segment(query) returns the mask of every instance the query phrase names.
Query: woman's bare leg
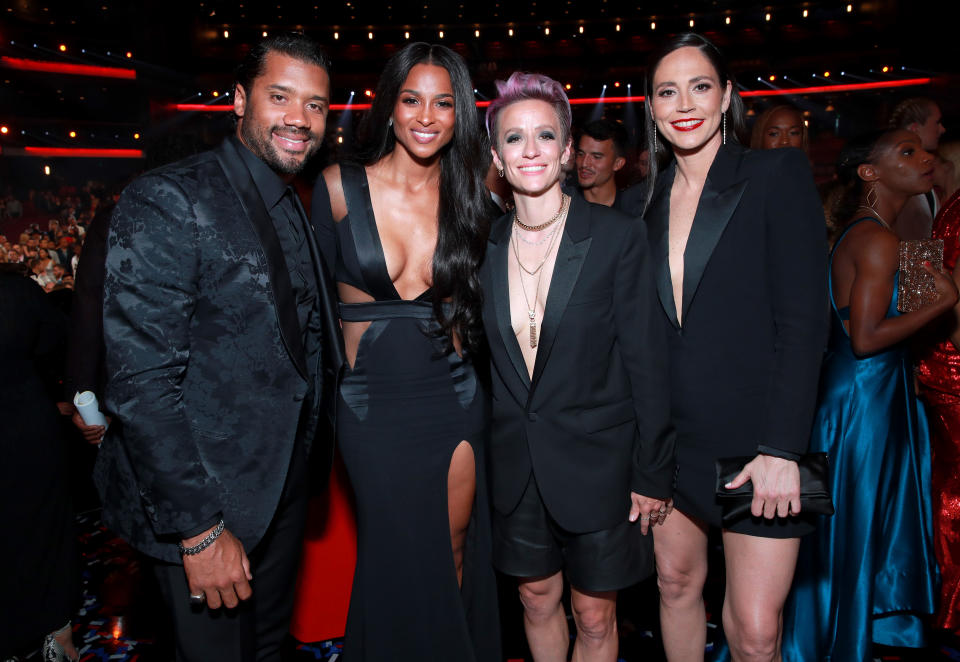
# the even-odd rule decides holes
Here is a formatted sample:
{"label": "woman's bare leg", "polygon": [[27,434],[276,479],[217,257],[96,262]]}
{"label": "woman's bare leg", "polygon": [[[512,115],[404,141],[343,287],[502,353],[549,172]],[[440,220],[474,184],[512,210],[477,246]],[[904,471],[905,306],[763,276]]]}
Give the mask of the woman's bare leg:
{"label": "woman's bare leg", "polygon": [[777,539],[739,534],[724,530],[723,536],[726,577],[726,592],[723,609],[723,626],[734,662],[779,662],[782,625],[782,610],[791,586],[800,544],[799,538]]}
{"label": "woman's bare leg", "polygon": [[703,662],[706,639],[706,616],[702,593],[707,573],[707,536],[706,527],[675,509],[666,519],[663,524],[652,527],[660,597],[660,623],[665,653],[669,662]]}

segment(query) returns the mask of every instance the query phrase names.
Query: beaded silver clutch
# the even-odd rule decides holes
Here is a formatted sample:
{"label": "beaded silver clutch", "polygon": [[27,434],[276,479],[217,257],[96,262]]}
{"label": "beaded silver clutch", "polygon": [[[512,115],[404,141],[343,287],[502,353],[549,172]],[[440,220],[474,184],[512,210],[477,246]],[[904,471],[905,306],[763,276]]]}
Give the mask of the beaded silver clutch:
{"label": "beaded silver clutch", "polygon": [[933,267],[938,270],[942,269],[944,244],[942,239],[902,240],[899,245],[899,272],[898,311],[903,312],[911,312],[920,309],[933,302],[937,296],[934,278],[924,268],[924,262],[930,262]]}

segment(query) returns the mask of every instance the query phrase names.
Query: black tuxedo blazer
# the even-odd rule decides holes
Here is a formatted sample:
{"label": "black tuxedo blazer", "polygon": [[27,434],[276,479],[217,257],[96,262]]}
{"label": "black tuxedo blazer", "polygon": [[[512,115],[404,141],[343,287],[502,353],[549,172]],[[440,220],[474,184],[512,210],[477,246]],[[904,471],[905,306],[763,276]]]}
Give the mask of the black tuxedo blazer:
{"label": "black tuxedo blazer", "polygon": [[483,318],[491,355],[492,426],[490,451],[494,506],[507,514],[517,505],[532,470],[548,511],[561,526],[576,533],[608,529],[628,517],[631,490],[650,497],[666,498],[671,495],[674,473],[673,431],[669,428],[665,339],[642,222],[576,196],[572,199],[549,290],[534,370],[531,380],[511,324],[507,267],[513,214],[502,216],[492,227],[481,277],[484,294]]}
{"label": "black tuxedo blazer", "polygon": [[[344,359],[331,282],[316,245],[312,243],[323,323],[322,349],[311,356],[305,350],[285,259],[271,219],[237,148],[229,138],[218,148],[147,173],[125,188],[110,221],[104,290],[104,332],[107,361],[106,407],[115,417],[99,453],[94,475],[103,499],[103,521],[143,553],[168,561],[180,560],[174,543],[182,535],[198,532],[219,513],[249,551],[259,540],[269,525],[280,496],[298,432],[308,448],[315,436],[326,447],[315,450],[330,458],[329,435],[315,435],[321,424],[323,403],[332,413],[334,388]],[[314,402],[303,403],[312,386]]]}
{"label": "black tuxedo blazer", "polygon": [[[671,400],[680,453],[679,482],[684,485],[686,447],[716,449],[712,457],[751,455],[763,452],[793,459],[806,452],[816,399],[819,371],[827,335],[826,274],[826,234],[822,211],[805,154],[795,149],[750,151],[734,144],[721,147],[708,173],[685,251],[681,326],[677,319],[668,259],[669,196],[676,171],[675,162],[660,175],[645,215],[660,304],[658,319],[666,331],[670,348]],[[697,481],[713,479],[713,457],[701,458],[704,472]]]}

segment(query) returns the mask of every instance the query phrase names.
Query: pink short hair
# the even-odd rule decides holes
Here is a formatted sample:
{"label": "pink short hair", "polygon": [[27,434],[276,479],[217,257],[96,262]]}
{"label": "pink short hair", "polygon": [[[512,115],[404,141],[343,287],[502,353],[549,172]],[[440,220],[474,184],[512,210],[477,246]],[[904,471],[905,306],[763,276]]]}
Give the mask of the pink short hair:
{"label": "pink short hair", "polygon": [[562,138],[565,143],[570,138],[572,119],[572,113],[568,98],[561,84],[548,76],[536,73],[515,72],[505,81],[496,81],[498,96],[488,107],[486,113],[486,128],[492,143],[496,146],[497,121],[503,109],[516,102],[527,100],[540,100],[552,105],[560,123]]}

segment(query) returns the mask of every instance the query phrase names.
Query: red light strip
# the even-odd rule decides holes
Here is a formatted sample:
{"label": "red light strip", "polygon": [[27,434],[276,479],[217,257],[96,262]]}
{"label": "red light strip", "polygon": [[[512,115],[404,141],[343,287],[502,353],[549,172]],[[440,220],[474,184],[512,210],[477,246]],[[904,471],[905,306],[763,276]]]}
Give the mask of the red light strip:
{"label": "red light strip", "polygon": [[135,69],[65,63],[34,60],[2,56],[0,60],[0,66],[12,69],[49,73],[126,79],[135,80],[137,76]]}
{"label": "red light strip", "polygon": [[[194,104],[180,103],[173,106],[174,109],[178,111],[205,112],[224,112],[233,110],[233,106],[220,104],[216,105]],[[330,110],[339,111],[350,109],[351,110],[369,110],[372,104],[366,103],[361,104],[330,104]]]}
{"label": "red light strip", "polygon": [[916,78],[893,81],[882,81],[865,83],[826,85],[792,89],[762,90],[740,92],[740,97],[772,96],[829,93],[896,88],[932,84],[932,78]]}
{"label": "red light strip", "polygon": [[[892,81],[883,81],[864,83],[826,85],[796,88],[742,91],[740,97],[754,97],[815,94],[875,90],[932,84],[933,78],[915,78]],[[569,100],[571,105],[581,105],[603,103],[616,103],[643,102],[646,98],[642,95],[632,96],[573,98]],[[200,112],[229,111],[233,109],[233,105],[175,104],[174,109],[180,111],[196,111]],[[331,104],[330,110],[369,110],[372,104],[364,103],[362,104]],[[476,107],[483,108],[490,106],[491,101],[476,101]]]}
{"label": "red light strip", "polygon": [[68,148],[34,147],[23,147],[24,155],[41,157],[58,158],[78,157],[83,158],[144,158],[143,150],[135,149],[86,148]]}

